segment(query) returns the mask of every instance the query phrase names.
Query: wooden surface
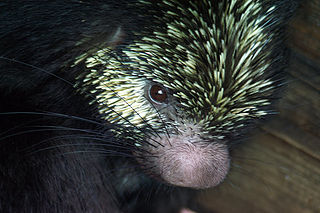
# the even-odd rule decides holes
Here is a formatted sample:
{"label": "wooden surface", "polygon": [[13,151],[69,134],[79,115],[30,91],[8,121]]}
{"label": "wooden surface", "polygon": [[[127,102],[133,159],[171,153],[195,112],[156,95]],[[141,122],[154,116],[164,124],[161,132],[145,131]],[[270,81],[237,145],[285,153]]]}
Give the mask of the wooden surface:
{"label": "wooden surface", "polygon": [[292,51],[290,64],[288,86],[279,104],[279,114],[275,116],[258,129],[252,138],[234,151],[233,167],[227,180],[217,188],[204,192],[200,196],[200,202],[213,212],[221,213],[240,212],[305,213],[320,212],[320,0],[302,1],[302,6],[290,24],[288,44]]}

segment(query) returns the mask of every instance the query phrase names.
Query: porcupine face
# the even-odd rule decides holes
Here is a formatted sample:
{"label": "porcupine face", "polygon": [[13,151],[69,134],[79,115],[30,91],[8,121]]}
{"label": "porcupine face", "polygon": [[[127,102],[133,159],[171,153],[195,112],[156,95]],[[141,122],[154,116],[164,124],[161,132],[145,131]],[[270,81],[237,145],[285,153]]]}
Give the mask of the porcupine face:
{"label": "porcupine face", "polygon": [[119,51],[109,47],[104,48],[89,56],[85,55],[79,56],[77,63],[84,60],[88,70],[79,78],[82,91],[91,93],[102,117],[108,122],[115,124],[120,128],[113,132],[121,138],[120,132],[128,131],[124,139],[133,141],[135,148],[133,152],[141,166],[157,177],[170,184],[195,188],[206,188],[218,185],[228,173],[230,161],[228,149],[229,139],[239,131],[248,120],[265,115],[264,107],[270,104],[269,97],[274,88],[270,66],[272,62],[270,55],[274,34],[265,32],[272,22],[274,7],[261,7],[260,1],[244,0],[218,1],[187,1],[167,0],[150,3],[141,0],[138,5],[146,8],[154,24],[152,28],[146,28],[136,33],[138,39]]}

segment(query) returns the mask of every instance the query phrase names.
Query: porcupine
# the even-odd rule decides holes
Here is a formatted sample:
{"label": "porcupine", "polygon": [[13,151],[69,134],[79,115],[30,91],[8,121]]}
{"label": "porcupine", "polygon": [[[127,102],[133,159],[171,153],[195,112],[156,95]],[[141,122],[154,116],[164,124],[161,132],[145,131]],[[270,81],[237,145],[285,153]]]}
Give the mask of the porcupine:
{"label": "porcupine", "polygon": [[[55,1],[1,1],[0,6],[0,68],[1,108],[0,212],[156,212],[159,207],[157,189],[149,186],[166,187],[162,183],[170,185],[169,191],[178,197],[174,206],[168,205],[163,212],[177,211],[188,205],[189,198],[185,198],[185,188],[200,189],[216,186],[226,178],[230,167],[230,149],[253,121],[268,114],[281,75],[285,67],[285,50],[282,43],[284,36],[284,27],[295,5],[295,1],[283,0],[179,1],[175,0],[139,1]],[[165,195],[160,198],[169,200]]]}

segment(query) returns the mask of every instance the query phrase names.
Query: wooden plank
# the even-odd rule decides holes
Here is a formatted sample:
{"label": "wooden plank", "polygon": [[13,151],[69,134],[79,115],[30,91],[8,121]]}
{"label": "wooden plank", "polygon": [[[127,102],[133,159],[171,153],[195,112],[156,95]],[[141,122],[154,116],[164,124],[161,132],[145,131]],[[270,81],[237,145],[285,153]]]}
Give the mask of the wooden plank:
{"label": "wooden plank", "polygon": [[234,166],[226,182],[216,189],[210,190],[200,195],[201,203],[206,207],[214,212],[226,213],[233,212],[252,212],[295,213],[320,212],[320,161],[300,150],[292,146],[285,141],[264,131],[260,131],[247,143],[235,150],[234,156]]}
{"label": "wooden plank", "polygon": [[289,43],[290,47],[296,51],[300,51],[304,53],[307,57],[312,59],[316,61],[320,60],[320,4],[320,0],[310,0],[308,1],[301,1],[301,7],[296,16],[293,20],[290,25],[289,31],[290,35]]}
{"label": "wooden plank", "polygon": [[297,78],[298,79],[306,83],[315,89],[319,91],[320,89],[320,58],[319,61],[315,61],[311,60],[304,55],[300,54],[297,52],[292,52],[290,63],[289,72],[292,77],[293,78],[288,80],[289,86],[292,81],[294,82]]}

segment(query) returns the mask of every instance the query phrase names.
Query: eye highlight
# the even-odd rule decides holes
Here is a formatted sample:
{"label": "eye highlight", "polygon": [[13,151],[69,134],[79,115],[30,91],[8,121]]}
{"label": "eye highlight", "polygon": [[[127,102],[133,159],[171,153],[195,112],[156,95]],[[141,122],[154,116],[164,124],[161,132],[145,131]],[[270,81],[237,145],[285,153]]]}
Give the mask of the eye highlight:
{"label": "eye highlight", "polygon": [[167,98],[168,98],[167,92],[165,88],[159,85],[155,84],[155,85],[150,86],[148,94],[151,101],[157,104],[162,104],[167,102]]}

